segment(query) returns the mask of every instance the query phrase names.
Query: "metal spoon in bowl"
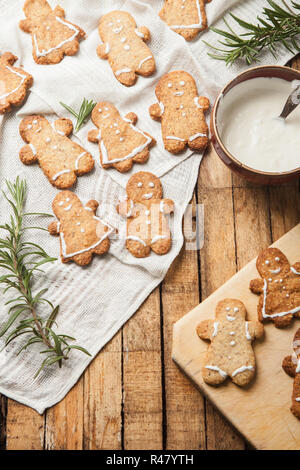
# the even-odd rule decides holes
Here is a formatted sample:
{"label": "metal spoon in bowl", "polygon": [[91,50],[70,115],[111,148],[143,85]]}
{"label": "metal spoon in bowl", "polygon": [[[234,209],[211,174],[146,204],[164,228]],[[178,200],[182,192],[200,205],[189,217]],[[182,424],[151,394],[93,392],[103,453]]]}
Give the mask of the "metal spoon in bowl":
{"label": "metal spoon in bowl", "polygon": [[297,107],[300,102],[300,85],[298,85],[289,96],[286,102],[282,112],[279,118],[286,119],[287,116]]}

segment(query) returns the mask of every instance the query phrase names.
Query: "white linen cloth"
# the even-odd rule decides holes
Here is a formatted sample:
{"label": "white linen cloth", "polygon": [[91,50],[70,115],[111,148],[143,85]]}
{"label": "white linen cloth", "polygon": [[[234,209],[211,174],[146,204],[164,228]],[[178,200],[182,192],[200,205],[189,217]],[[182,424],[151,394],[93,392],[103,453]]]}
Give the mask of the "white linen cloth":
{"label": "white linen cloth", "polygon": [[[113,102],[123,114],[133,111],[138,115],[138,126],[156,138],[157,144],[151,151],[149,161],[143,165],[135,164],[131,172],[122,175],[112,168],[105,172],[100,166],[98,146],[87,141],[87,133],[93,126],[91,120],[73,138],[93,154],[96,163],[94,172],[79,178],[74,190],[82,200],[97,199],[102,205],[97,212],[109,222],[120,229],[120,237],[112,240],[109,254],[103,257],[95,256],[91,265],[83,269],[73,263],[63,265],[59,260],[45,268],[45,274],[37,276],[34,288],[49,287],[46,297],[59,306],[58,331],[76,337],[77,343],[86,348],[94,357],[139,307],[152,290],[162,281],[170,265],[182,247],[182,217],[191,198],[197,178],[201,155],[193,154],[188,150],[182,155],[174,156],[165,151],[162,144],[160,124],[149,118],[148,107],[156,101],[154,90],[160,76],[172,70],[186,70],[196,79],[199,95],[209,96],[212,103],[221,87],[231,78],[246,67],[241,62],[228,69],[224,63],[207,57],[208,49],[200,39],[216,44],[216,34],[207,31],[190,44],[166,26],[157,14],[163,4],[162,0],[143,1],[125,0],[49,0],[52,8],[58,3],[66,10],[66,19],[82,27],[88,35],[80,44],[80,51],[76,56],[64,58],[60,64],[44,66],[36,64],[32,57],[31,37],[20,30],[17,23],[24,17],[22,10],[23,0],[0,0],[0,41],[1,53],[9,51],[18,56],[26,71],[34,76],[34,84],[26,103],[17,111],[0,118],[0,186],[5,190],[5,179],[14,180],[18,174],[28,181],[27,210],[52,213],[51,205],[57,191],[47,180],[37,164],[27,168],[19,161],[18,152],[24,144],[18,132],[19,122],[23,116],[32,113],[42,113],[51,121],[59,117],[72,117],[58,102],[62,101],[77,109],[84,97],[98,101],[107,99]],[[173,199],[176,204],[175,214],[170,219],[173,236],[172,251],[161,258],[154,254],[144,259],[136,259],[123,247],[126,222],[119,217],[114,208],[118,199],[126,194],[124,189],[131,174],[141,170],[150,171],[162,178],[164,197]],[[36,380],[33,376],[43,360],[38,347],[34,347],[17,356],[23,341],[13,342],[0,353],[0,392],[41,412],[62,399],[78,379],[92,359],[75,350],[61,370],[55,366],[45,369]],[[130,11],[139,26],[146,25],[153,35],[149,45],[156,59],[157,71],[151,78],[139,77],[136,85],[130,88],[122,86],[114,77],[107,61],[100,60],[95,53],[100,40],[97,28],[99,17],[115,8]],[[245,19],[254,21],[266,0],[249,0],[242,2],[235,0],[214,0],[206,6],[209,25],[214,24],[229,7],[234,7],[234,12]],[[45,232],[32,232],[31,239],[45,248],[50,255],[59,257],[59,241]],[[266,52],[260,64],[274,63],[285,64],[291,57],[291,53],[281,50],[277,61]],[[1,297],[0,327],[7,317],[6,297]],[[8,213],[8,206],[4,198],[0,197],[1,224]],[[36,223],[46,228],[49,220],[41,216]],[[4,345],[1,338],[0,349]]]}

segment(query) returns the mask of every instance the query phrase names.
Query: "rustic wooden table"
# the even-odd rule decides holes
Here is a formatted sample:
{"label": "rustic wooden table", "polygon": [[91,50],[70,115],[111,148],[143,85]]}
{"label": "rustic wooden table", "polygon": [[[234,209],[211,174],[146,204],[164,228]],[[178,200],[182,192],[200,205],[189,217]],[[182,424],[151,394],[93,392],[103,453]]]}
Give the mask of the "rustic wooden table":
{"label": "rustic wooden table", "polygon": [[[88,449],[156,449],[244,449],[248,446],[243,439],[218,413],[211,405],[177,368],[171,360],[172,326],[177,320],[209,295],[249,261],[263,248],[268,246],[300,221],[300,193],[299,182],[273,187],[252,185],[231,174],[210,149],[202,162],[193,203],[204,203],[205,219],[205,239],[203,248],[199,251],[182,251],[171,267],[163,283],[153,292],[134,316],[95,359],[76,385],[62,402],[50,409],[42,416],[27,407],[0,396],[0,449]],[[291,64],[300,70],[300,55]]]}

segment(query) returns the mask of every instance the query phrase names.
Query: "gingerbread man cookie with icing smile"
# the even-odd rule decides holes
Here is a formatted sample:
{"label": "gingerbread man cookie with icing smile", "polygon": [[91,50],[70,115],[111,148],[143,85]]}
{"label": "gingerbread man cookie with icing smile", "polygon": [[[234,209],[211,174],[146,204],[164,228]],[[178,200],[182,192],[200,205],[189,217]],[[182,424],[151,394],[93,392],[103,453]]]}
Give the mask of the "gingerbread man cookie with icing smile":
{"label": "gingerbread man cookie with icing smile", "polygon": [[85,37],[85,32],[79,27],[65,20],[65,12],[60,6],[56,6],[53,11],[46,0],[26,0],[23,9],[26,19],[20,21],[19,26],[23,31],[32,35],[33,57],[36,63],[41,64],[57,64],[67,55],[71,56],[76,54],[79,48],[79,40]]}
{"label": "gingerbread man cookie with icing smile", "polygon": [[100,157],[102,167],[106,169],[110,167],[113,167],[122,173],[129,171],[132,167],[134,163],[145,163],[149,157],[149,150],[155,143],[155,139],[145,132],[135,127],[137,120],[136,114],[131,112],[122,118],[119,112],[115,106],[108,102],[99,102],[92,112],[92,121],[98,128],[89,132],[88,137],[90,142],[99,143]]}
{"label": "gingerbread man cookie with icing smile", "polygon": [[148,257],[152,249],[157,255],[163,255],[169,252],[172,242],[168,221],[166,215],[171,214],[174,210],[174,202],[169,199],[163,199],[163,191],[161,182],[154,174],[147,172],[138,172],[131,177],[128,182],[126,188],[127,196],[126,200],[119,203],[117,210],[120,215],[127,219],[127,227],[126,248],[130,251],[132,255],[138,258]]}
{"label": "gingerbread man cookie with icing smile", "polygon": [[32,115],[23,119],[20,124],[20,135],[27,145],[21,148],[19,156],[22,162],[27,165],[38,162],[44,173],[52,185],[58,188],[63,189],[73,186],[77,179],[77,177],[89,172],[94,168],[94,161],[91,155],[82,147],[68,138],[73,130],[72,120],[66,119],[58,119],[51,125],[47,119],[39,115]]}
{"label": "gingerbread man cookie with icing smile", "polygon": [[283,369],[289,376],[294,378],[294,383],[293,387],[292,400],[291,412],[300,420],[300,329],[298,329],[295,334],[293,343],[293,347],[294,351],[292,355],[285,357],[282,364]]}
{"label": "gingerbread man cookie with icing smile", "polygon": [[162,20],[166,22],[172,30],[183,36],[188,41],[189,41],[195,38],[199,32],[205,30],[207,27],[207,20],[205,8],[205,4],[210,2],[212,0],[166,0],[163,7],[159,14]]}
{"label": "gingerbread man cookie with icing smile", "polygon": [[208,133],[208,127],[206,123],[204,113],[209,109],[209,100],[205,97],[198,96],[197,88],[194,80],[192,76],[186,72],[182,71],[173,71],[163,76],[156,87],[155,92],[159,103],[154,104],[150,107],[149,112],[152,119],[161,121],[162,135],[165,149],[171,153],[176,154],[184,150],[186,146],[195,151],[201,151],[205,149],[209,142]]}
{"label": "gingerbread man cookie with icing smile", "polygon": [[73,261],[81,266],[88,265],[92,260],[93,254],[101,255],[107,252],[110,247],[110,243],[109,236],[113,231],[112,227],[95,215],[99,205],[97,201],[90,200],[87,204],[83,205],[79,198],[72,191],[62,191],[55,198],[52,205],[54,213],[58,220],[51,223],[48,228],[50,235],[60,235],[60,243],[61,259],[63,263]]}
{"label": "gingerbread man cookie with icing smile", "polygon": [[143,26],[138,28],[134,19],[128,12],[122,11],[112,11],[101,18],[99,25],[99,35],[103,43],[97,49],[98,56],[102,59],[108,59],[110,65],[115,76],[122,85],[133,86],[137,79],[137,74],[146,77],[152,75],[156,69],[155,61],[150,48],[144,43],[150,41],[150,34],[149,29]]}
{"label": "gingerbread man cookie with icing smile", "polygon": [[252,280],[250,284],[250,290],[254,293],[260,296],[258,307],[258,312],[259,320],[264,322],[269,320],[273,322],[277,328],[283,328],[289,325],[292,321],[293,317],[300,318],[300,262],[291,266],[285,255],[278,248],[268,248],[260,253],[257,259],[256,266],[261,278]]}
{"label": "gingerbread man cookie with icing smile", "polygon": [[241,301],[234,299],[224,299],[217,304],[215,320],[203,320],[197,327],[197,333],[200,338],[211,342],[206,355],[202,372],[203,378],[206,383],[212,385],[218,385],[224,382],[228,376],[236,384],[240,386],[246,386],[252,379],[255,372],[255,357],[251,343],[255,338],[259,338],[263,336],[264,329],[262,324],[258,322],[246,321],[246,309],[244,305]]}
{"label": "gingerbread man cookie with icing smile", "polygon": [[0,114],[4,114],[11,111],[12,106],[18,106],[22,104],[26,97],[28,90],[33,85],[33,77],[21,68],[13,67],[13,65],[18,58],[8,51],[0,57]]}

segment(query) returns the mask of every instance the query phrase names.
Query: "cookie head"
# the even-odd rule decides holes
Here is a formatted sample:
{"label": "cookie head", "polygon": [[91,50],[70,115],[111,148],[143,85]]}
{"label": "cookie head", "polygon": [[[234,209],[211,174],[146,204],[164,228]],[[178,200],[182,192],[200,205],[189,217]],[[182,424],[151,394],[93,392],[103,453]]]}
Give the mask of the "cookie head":
{"label": "cookie head", "polygon": [[20,133],[22,137],[25,142],[31,142],[33,136],[38,134],[43,130],[49,127],[49,122],[44,117],[36,115],[30,115],[32,116],[28,116],[21,121],[20,126]]}
{"label": "cookie head", "polygon": [[70,218],[75,220],[75,217],[78,216],[79,212],[82,208],[82,205],[78,197],[71,191],[63,191],[58,193],[53,201],[52,207],[54,213],[58,219],[65,218]]}
{"label": "cookie head", "polygon": [[144,202],[148,200],[152,200],[161,199],[163,195],[162,185],[158,177],[153,174],[149,172],[138,172],[131,177],[128,182],[126,188],[127,194],[129,198],[134,201]]}
{"label": "cookie head", "polygon": [[27,18],[31,18],[36,17],[45,16],[52,12],[52,10],[50,6],[46,0],[26,0],[24,5],[23,10]]}
{"label": "cookie head", "polygon": [[179,97],[184,96],[187,92],[190,94],[194,92],[195,97],[197,95],[197,91],[194,79],[187,72],[181,71],[175,71],[167,74],[162,77],[157,86],[156,91],[157,96],[159,100],[164,100],[169,99],[173,101],[175,97]]}
{"label": "cookie head", "polygon": [[288,260],[284,254],[280,250],[276,248],[268,248],[261,253],[258,258],[256,263],[258,271],[262,277],[272,282],[271,280],[280,279],[286,276],[290,271],[290,265]]}
{"label": "cookie head", "polygon": [[246,316],[246,310],[244,304],[240,301],[236,299],[224,299],[218,303],[216,310],[216,318],[220,321],[225,321],[232,322],[238,319],[245,320]]}
{"label": "cookie head", "polygon": [[112,11],[101,18],[99,25],[99,32],[101,39],[108,40],[109,38],[114,39],[114,37],[119,35],[123,32],[128,31],[128,28],[135,28],[136,24],[132,16],[128,13],[124,11]]}
{"label": "cookie head", "polygon": [[106,124],[111,123],[111,121],[116,119],[119,117],[119,113],[115,106],[112,103],[108,102],[99,102],[95,107],[93,110],[92,115],[92,120],[94,124],[98,127],[102,127],[101,126]]}

